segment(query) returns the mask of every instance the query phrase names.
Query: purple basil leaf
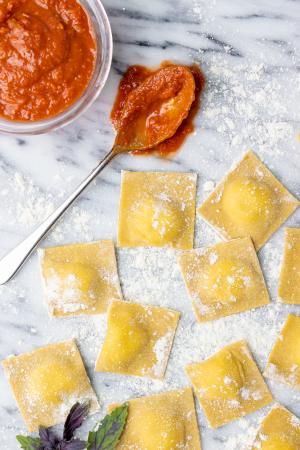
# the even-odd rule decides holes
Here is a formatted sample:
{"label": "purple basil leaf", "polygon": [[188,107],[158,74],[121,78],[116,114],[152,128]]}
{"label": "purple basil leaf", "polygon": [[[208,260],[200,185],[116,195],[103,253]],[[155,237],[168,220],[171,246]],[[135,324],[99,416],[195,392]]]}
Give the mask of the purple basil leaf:
{"label": "purple basil leaf", "polygon": [[65,441],[69,441],[73,438],[75,430],[81,426],[87,415],[89,410],[90,402],[89,403],[88,401],[81,404],[77,402],[77,403],[73,405],[65,422],[64,429],[63,437]]}
{"label": "purple basil leaf", "polygon": [[44,450],[55,450],[58,442],[58,440],[54,433],[48,428],[40,427],[39,430],[39,436]]}
{"label": "purple basil leaf", "polygon": [[62,441],[59,445],[58,450],[82,450],[86,449],[87,442],[77,439],[75,439],[71,441]]}

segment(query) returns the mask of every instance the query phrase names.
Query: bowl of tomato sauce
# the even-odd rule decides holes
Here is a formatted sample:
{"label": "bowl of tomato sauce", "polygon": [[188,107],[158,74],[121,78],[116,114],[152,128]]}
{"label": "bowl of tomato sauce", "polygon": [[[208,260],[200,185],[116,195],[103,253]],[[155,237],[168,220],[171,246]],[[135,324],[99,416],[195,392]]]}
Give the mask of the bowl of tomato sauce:
{"label": "bowl of tomato sauce", "polygon": [[67,125],[83,114],[99,95],[106,82],[111,66],[113,42],[109,20],[100,0],[0,0],[0,133],[21,134],[42,134]]}

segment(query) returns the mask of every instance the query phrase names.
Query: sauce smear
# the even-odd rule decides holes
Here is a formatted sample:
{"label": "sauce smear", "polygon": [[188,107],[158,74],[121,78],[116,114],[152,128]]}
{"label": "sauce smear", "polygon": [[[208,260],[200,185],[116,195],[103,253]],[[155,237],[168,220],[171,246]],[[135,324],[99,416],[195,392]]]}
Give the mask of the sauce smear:
{"label": "sauce smear", "polygon": [[0,116],[6,119],[14,121],[35,121],[49,118],[62,112],[74,103],[82,94],[86,88],[93,74],[96,57],[96,43],[88,16],[82,6],[75,0],[0,0]]}
{"label": "sauce smear", "polygon": [[[161,68],[170,67],[186,67],[191,73],[194,79],[195,91],[195,97],[187,116],[178,128],[175,134],[162,142],[155,147],[148,150],[136,151],[132,152],[135,154],[145,155],[155,153],[162,157],[169,157],[173,153],[177,151],[184,141],[187,135],[194,131],[193,120],[200,106],[200,98],[205,82],[204,77],[198,66],[194,65],[190,66],[178,66],[169,62],[165,62],[157,70],[152,70],[146,67],[138,65],[130,66],[127,70],[120,82],[118,92],[111,114],[111,121],[118,132],[122,123],[122,119],[128,107],[128,98],[132,96],[132,92],[138,88],[149,76],[159,72]],[[168,81],[172,86],[172,78]],[[155,104],[155,97],[152,102]],[[176,87],[174,81],[174,91]],[[147,102],[151,103],[147,97]],[[141,97],[141,102],[144,102]]]}

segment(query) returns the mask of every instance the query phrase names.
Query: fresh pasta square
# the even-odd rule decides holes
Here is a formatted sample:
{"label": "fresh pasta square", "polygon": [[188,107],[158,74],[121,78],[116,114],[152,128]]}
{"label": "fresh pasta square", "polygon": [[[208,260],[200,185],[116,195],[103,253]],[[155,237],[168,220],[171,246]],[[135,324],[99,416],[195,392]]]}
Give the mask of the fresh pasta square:
{"label": "fresh pasta square", "polygon": [[257,436],[253,445],[252,450],[296,450],[300,449],[300,420],[289,411],[280,405],[275,405],[263,420],[259,429]]}
{"label": "fresh pasta square", "polygon": [[77,402],[91,401],[90,411],[94,412],[99,409],[99,404],[88,377],[78,349],[74,340],[70,340],[41,347],[29,353],[8,357],[2,364],[12,389],[21,413],[29,431],[34,433],[40,426],[48,427],[58,424],[64,421],[71,407]]}
{"label": "fresh pasta square", "polygon": [[194,308],[197,319],[201,322],[212,320],[268,304],[270,301],[269,296],[254,246],[250,238],[240,238],[208,247],[185,251],[179,254],[178,258],[182,274]]}
{"label": "fresh pasta square", "polygon": [[[189,388],[166,392],[160,394],[134,399],[129,401],[129,411],[125,429],[115,450],[144,449],[168,449],[201,450],[201,446],[192,390]],[[114,409],[117,405],[111,405],[110,411]]]}
{"label": "fresh pasta square", "polygon": [[75,244],[55,247],[51,247],[39,250],[42,276],[46,301],[50,315],[55,316],[64,316],[86,314],[97,314],[106,312],[108,306],[111,300],[116,299],[122,299],[119,281],[115,254],[114,243],[109,240],[103,240],[89,243]]}
{"label": "fresh pasta square", "polygon": [[249,236],[251,237],[257,250],[259,250],[270,237],[285,221],[299,205],[299,201],[285,188],[256,156],[253,152],[248,152],[243,158],[216,188],[204,203],[199,207],[199,212],[206,221],[226,240]]}
{"label": "fresh pasta square", "polygon": [[293,388],[300,390],[300,317],[290,314],[289,314],[287,319],[274,345],[269,357],[265,371],[265,376],[289,385]]}
{"label": "fresh pasta square", "polygon": [[263,407],[272,401],[272,397],[244,341],[240,341],[227,346],[211,357],[201,362],[188,365],[186,368],[186,372],[191,381],[196,394],[210,424],[214,429],[227,423],[242,417]]}
{"label": "fresh pasta square", "polygon": [[281,269],[278,294],[281,302],[289,304],[300,304],[300,228],[287,228],[285,234],[285,242],[284,257]]}
{"label": "fresh pasta square", "polygon": [[145,247],[149,246],[158,247],[168,246],[183,249],[193,247],[195,218],[196,174],[188,173],[162,172],[125,172],[122,175],[121,197],[120,201],[119,220],[118,243],[119,247]]}
{"label": "fresh pasta square", "polygon": [[144,376],[155,378],[163,378],[166,368],[174,337],[180,313],[163,308],[120,301],[115,301],[111,303],[108,311],[107,328],[106,336],[101,351],[97,360],[95,370],[101,372],[111,372],[129,375]]}

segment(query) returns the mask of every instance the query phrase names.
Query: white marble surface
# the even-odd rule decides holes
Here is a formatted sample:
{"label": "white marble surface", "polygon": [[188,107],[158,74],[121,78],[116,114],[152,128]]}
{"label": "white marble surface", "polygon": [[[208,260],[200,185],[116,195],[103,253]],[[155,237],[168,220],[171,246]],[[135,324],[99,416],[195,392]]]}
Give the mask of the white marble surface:
{"label": "white marble surface", "polygon": [[[81,119],[65,129],[45,136],[20,138],[0,136],[0,255],[4,254],[33,229],[88,172],[111,145],[114,134],[109,121],[109,114],[120,75],[129,64],[154,65],[166,59],[188,63],[195,62],[200,64],[208,80],[195,132],[172,161],[163,161],[153,158],[119,157],[84,194],[43,245],[85,241],[104,238],[116,238],[116,229],[121,169],[196,171],[199,175],[198,204],[206,197],[211,184],[221,179],[234,161],[238,160],[246,149],[251,147],[295,195],[300,198],[299,170],[300,166],[299,116],[300,102],[300,38],[299,34],[300,2],[291,0],[151,0],[104,0],[111,21],[115,45],[113,64],[109,80],[99,99]],[[271,345],[289,310],[300,313],[299,306],[289,308],[276,304],[277,275],[282,252],[283,230],[281,228],[259,254],[273,300],[271,306],[203,325],[196,323],[172,253],[160,251],[118,251],[119,265],[124,296],[139,301],[170,306],[183,312],[165,381],[161,383],[93,373],[93,365],[103,332],[103,317],[50,320],[44,307],[37,258],[35,254],[12,282],[0,288],[1,309],[0,360],[12,353],[19,354],[50,342],[76,337],[83,354],[91,378],[104,409],[110,401],[121,401],[131,397],[187,385],[182,367],[188,362],[204,357],[220,348],[226,343],[242,338],[247,339],[260,366],[264,366]],[[214,431],[209,429],[205,418],[198,407],[203,450],[242,450],[264,411],[249,416],[245,419]],[[15,434],[26,431],[2,370],[0,370],[0,441],[2,450],[16,450]],[[269,384],[276,399],[300,416],[300,395],[289,389]],[[196,233],[196,245],[215,242],[219,239],[199,218]],[[288,225],[300,226],[299,210],[288,220]],[[169,270],[152,267],[158,262]]]}

